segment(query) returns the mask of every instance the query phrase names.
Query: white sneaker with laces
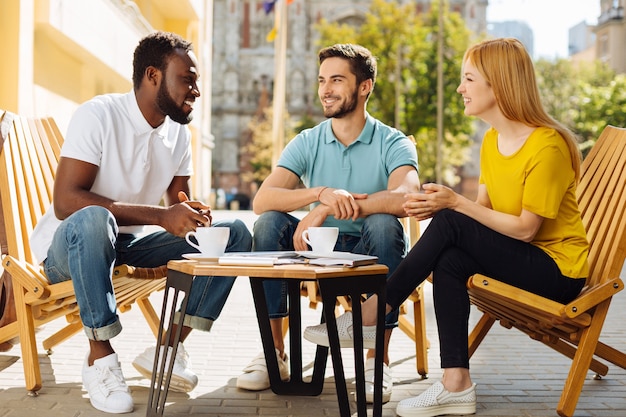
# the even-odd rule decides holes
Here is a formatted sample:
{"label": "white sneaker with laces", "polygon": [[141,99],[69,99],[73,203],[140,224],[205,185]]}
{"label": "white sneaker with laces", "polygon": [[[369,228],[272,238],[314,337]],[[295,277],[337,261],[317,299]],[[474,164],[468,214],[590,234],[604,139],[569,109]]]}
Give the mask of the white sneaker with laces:
{"label": "white sneaker with laces", "polygon": [[[347,312],[336,318],[340,347],[344,348],[349,348],[353,347],[353,323],[352,312]],[[319,345],[329,347],[328,332],[326,322],[318,325],[306,327],[303,336],[307,340]],[[363,347],[366,349],[375,349],[376,326],[363,326]]]}
{"label": "white sneaker with laces", "polygon": [[[179,343],[176,354],[169,388],[173,391],[182,392],[190,392],[198,385],[198,377],[191,369],[191,362],[187,353],[182,343]],[[153,346],[146,349],[143,353],[136,357],[132,364],[138,372],[148,379],[151,379],[154,361],[156,346]],[[172,347],[168,347],[166,362],[166,370],[169,365],[172,354]],[[157,369],[160,369],[160,362]]]}
{"label": "white sneaker with laces", "polygon": [[82,377],[84,388],[88,393],[90,401],[93,407],[101,411],[109,413],[128,413],[132,412],[134,407],[132,396],[123,376],[117,354],[114,353],[99,359],[95,360],[93,365],[89,366],[86,358],[82,371]]}
{"label": "white sneaker with laces", "polygon": [[403,400],[398,403],[396,410],[397,415],[403,417],[431,417],[443,415],[462,415],[475,414],[476,410],[476,395],[475,390],[476,384],[472,384],[472,386],[466,390],[459,392],[451,392],[447,391],[441,382],[437,382],[418,396]]}
{"label": "white sneaker with laces", "polygon": [[[269,374],[267,368],[266,360],[263,351],[253,359],[243,370],[244,373],[237,378],[236,385],[238,388],[252,391],[258,391],[270,388]],[[290,372],[288,364],[288,358],[286,354],[284,359],[281,359],[279,350],[276,348],[276,355],[278,362],[280,376],[283,381],[289,380],[290,376]]]}
{"label": "white sneaker with laces", "polygon": [[[366,402],[372,404],[374,403],[374,376],[375,358],[368,358],[365,363],[364,371],[365,377],[365,386]],[[385,403],[389,402],[391,397],[393,385],[393,379],[391,369],[388,365],[383,362],[382,371],[383,369],[382,394],[382,402]]]}

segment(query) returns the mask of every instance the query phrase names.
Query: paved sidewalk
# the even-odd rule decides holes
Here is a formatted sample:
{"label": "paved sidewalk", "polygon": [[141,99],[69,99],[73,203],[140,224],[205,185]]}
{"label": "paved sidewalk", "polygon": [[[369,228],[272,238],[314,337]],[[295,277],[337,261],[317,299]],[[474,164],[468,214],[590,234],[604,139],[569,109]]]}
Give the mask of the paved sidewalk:
{"label": "paved sidewalk", "polygon": [[[189,394],[169,393],[166,417],[199,416],[277,416],[310,417],[339,415],[334,386],[332,363],[329,357],[323,394],[316,397],[278,396],[269,391],[247,392],[234,387],[236,378],[248,361],[262,350],[249,283],[245,276],[237,280],[222,315],[210,333],[193,332],[185,344],[200,380],[198,387]],[[478,385],[477,416],[556,416],[555,408],[571,362],[516,330],[506,330],[497,324],[471,360],[473,378]],[[19,346],[6,353],[0,353],[0,417],[91,417],[108,415],[91,408],[81,383],[81,369],[88,346],[86,337],[81,333],[58,346],[50,357],[40,348],[40,361],[43,377],[43,386],[38,397],[29,397],[24,388]],[[421,380],[415,369],[414,345],[408,337],[399,330],[394,332],[390,348],[394,385],[391,401],[382,408],[384,417],[395,416],[395,407],[398,401],[418,394],[440,378],[439,350],[431,298],[431,285],[426,285],[428,335],[431,345],[429,352],[430,379]],[[145,416],[149,381],[141,377],[131,365],[131,360],[155,341],[139,310],[135,309],[120,316],[125,330],[112,343],[119,354],[123,371],[131,388],[135,402],[135,411],[127,416]],[[626,371],[611,365],[608,376],[601,380],[594,380],[589,372],[578,404],[576,416],[626,417]],[[614,299],[602,338],[617,349],[626,350],[626,294],[622,291]],[[303,325],[320,323],[321,305],[315,312],[303,301]],[[250,225],[254,218],[251,212],[224,212],[215,212],[215,218],[239,217]],[[344,365],[349,385],[353,380],[352,353],[344,348]],[[304,363],[307,370],[313,364],[314,346],[304,341]],[[38,333],[39,341],[54,332],[61,324],[52,322]],[[161,293],[153,295],[152,300],[159,312],[162,297]],[[471,321],[477,320],[479,315],[473,307]]]}

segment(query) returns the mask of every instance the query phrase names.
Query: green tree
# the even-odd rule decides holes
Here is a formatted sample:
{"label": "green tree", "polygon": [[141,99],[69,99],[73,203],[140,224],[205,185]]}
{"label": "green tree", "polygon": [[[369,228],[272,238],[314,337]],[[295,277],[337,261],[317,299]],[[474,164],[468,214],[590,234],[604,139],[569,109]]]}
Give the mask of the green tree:
{"label": "green tree", "polygon": [[[438,11],[436,3],[428,13],[417,13],[415,5],[409,4],[403,5],[383,0],[373,0],[363,23],[359,28],[322,20],[317,27],[320,34],[319,46],[350,42],[360,44],[368,48],[378,58],[378,76],[374,92],[369,100],[368,111],[375,117],[386,123],[416,137],[418,151],[420,175],[422,182],[435,180],[436,149],[437,95],[437,51]],[[444,130],[443,159],[445,182],[452,186],[458,182],[457,170],[469,157],[470,135],[472,131],[472,119],[464,116],[462,100],[456,91],[459,82],[462,55],[469,45],[470,33],[460,15],[456,13],[448,12],[446,7],[444,19]]]}
{"label": "green tree", "polygon": [[536,70],[538,83],[545,109],[550,114],[557,120],[563,123],[577,134],[581,142],[581,150],[585,153],[595,142],[606,125],[626,126],[626,75],[622,74],[618,75],[605,64],[599,61],[578,63],[573,63],[568,60],[563,59],[553,62],[540,59],[536,64]]}

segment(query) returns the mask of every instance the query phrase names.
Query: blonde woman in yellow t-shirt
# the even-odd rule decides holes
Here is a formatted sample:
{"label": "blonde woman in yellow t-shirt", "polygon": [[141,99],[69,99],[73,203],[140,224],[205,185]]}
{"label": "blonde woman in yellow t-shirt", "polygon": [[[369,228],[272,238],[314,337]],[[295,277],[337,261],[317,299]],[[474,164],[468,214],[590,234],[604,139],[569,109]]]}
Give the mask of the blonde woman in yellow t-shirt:
{"label": "blonde woman in yellow t-shirt", "polygon": [[[424,193],[408,194],[405,206],[406,214],[419,220],[433,218],[423,235],[387,282],[387,312],[399,306],[423,280],[433,273],[434,299],[440,342],[443,378],[417,397],[400,401],[395,412],[401,416],[425,417],[452,414],[470,414],[476,411],[475,385],[469,376],[468,323],[470,306],[465,283],[472,274],[481,273],[562,303],[567,303],[576,297],[584,285],[588,272],[588,244],[574,193],[579,179],[581,158],[573,134],[546,113],[540,101],[532,60],[522,44],[516,39],[504,38],[484,41],[469,48],[464,55],[461,83],[457,89],[465,105],[465,114],[478,117],[491,125],[482,143],[478,197],[472,201],[439,184],[423,184]],[[376,318],[376,296],[363,303],[364,338],[374,338]],[[328,345],[326,328],[323,324],[307,328],[304,337],[316,343]],[[338,318],[338,329],[349,329],[352,318],[348,313]],[[351,339],[351,332],[347,331],[339,338]]]}

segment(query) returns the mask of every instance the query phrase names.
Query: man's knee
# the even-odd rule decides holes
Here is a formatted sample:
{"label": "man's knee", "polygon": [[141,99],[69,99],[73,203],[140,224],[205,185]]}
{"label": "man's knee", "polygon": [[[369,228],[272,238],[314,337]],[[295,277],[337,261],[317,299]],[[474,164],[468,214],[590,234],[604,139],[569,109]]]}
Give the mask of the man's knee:
{"label": "man's knee", "polygon": [[388,240],[395,240],[399,238],[404,238],[404,230],[398,218],[389,214],[374,214],[367,217],[364,222],[362,230],[364,236],[369,235],[376,242],[382,242]]}
{"label": "man's knee", "polygon": [[70,227],[75,231],[88,236],[96,241],[103,239],[114,240],[118,233],[118,228],[115,217],[110,211],[103,207],[99,206],[87,206],[75,212],[65,220]]}
{"label": "man's knee", "polygon": [[230,229],[230,234],[228,247],[229,251],[250,251],[252,246],[252,236],[249,230],[243,221],[236,219],[229,223],[228,226]]}
{"label": "man's knee", "polygon": [[255,222],[253,230],[253,244],[254,250],[282,250],[286,245],[287,240],[291,240],[292,237],[289,231],[293,227],[293,222],[289,214],[276,211],[269,211],[260,215]]}

